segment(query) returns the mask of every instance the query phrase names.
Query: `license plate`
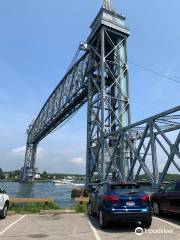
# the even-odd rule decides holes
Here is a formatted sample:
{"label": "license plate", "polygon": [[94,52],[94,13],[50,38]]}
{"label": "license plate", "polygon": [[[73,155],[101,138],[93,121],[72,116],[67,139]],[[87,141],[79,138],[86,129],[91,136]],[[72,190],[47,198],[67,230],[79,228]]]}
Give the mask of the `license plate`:
{"label": "license plate", "polygon": [[135,202],[131,201],[127,201],[126,204],[126,205],[131,207],[134,206],[135,206]]}

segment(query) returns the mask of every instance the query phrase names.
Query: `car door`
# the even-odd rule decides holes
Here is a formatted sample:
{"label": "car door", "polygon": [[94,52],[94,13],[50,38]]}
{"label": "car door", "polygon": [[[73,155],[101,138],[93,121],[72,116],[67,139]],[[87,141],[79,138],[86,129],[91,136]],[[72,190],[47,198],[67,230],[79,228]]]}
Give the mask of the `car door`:
{"label": "car door", "polygon": [[170,209],[169,211],[173,213],[177,213],[180,214],[180,183],[176,183],[175,191],[171,193],[172,195],[170,201]]}
{"label": "car door", "polygon": [[161,209],[167,211],[171,211],[174,199],[174,194],[176,186],[176,185],[177,184],[174,183],[170,184],[162,191],[160,201]]}

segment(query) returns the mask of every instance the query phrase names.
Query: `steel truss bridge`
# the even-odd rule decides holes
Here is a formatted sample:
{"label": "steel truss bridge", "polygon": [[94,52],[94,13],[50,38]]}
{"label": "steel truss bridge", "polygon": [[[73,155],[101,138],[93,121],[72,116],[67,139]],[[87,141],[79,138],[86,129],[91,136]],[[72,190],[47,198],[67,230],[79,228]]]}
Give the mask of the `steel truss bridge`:
{"label": "steel truss bridge", "polygon": [[[39,142],[67,119],[83,105],[87,102],[87,148],[86,171],[87,186],[98,180],[102,182],[108,180],[117,179],[124,182],[137,180],[140,174],[144,173],[146,177],[153,187],[158,187],[163,181],[171,165],[172,165],[180,172],[180,153],[179,149],[180,139],[180,106],[148,118],[137,123],[131,124],[131,117],[129,93],[128,61],[127,56],[127,39],[129,35],[129,30],[125,25],[125,17],[116,13],[113,8],[110,0],[105,0],[103,5],[91,26],[91,32],[85,43],[81,43],[77,55],[63,78],[47,100],[36,119],[29,127],[27,141],[24,166],[22,169],[22,181],[34,180],[35,171],[36,153]],[[164,162],[164,166],[159,169],[160,163]]]}

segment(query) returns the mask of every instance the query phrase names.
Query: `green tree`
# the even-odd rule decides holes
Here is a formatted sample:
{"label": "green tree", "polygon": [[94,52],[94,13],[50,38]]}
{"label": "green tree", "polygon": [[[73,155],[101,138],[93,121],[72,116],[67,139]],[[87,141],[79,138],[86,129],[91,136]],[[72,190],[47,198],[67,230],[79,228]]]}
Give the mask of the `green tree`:
{"label": "green tree", "polygon": [[43,179],[48,179],[48,173],[45,171],[44,171],[41,176]]}
{"label": "green tree", "polygon": [[0,179],[4,179],[4,173],[1,167],[0,169]]}

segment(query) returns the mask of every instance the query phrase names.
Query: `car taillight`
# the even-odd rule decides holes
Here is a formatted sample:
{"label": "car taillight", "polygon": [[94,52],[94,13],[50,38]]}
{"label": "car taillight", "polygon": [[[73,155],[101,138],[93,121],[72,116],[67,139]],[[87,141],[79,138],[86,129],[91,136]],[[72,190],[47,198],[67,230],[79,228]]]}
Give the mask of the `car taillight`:
{"label": "car taillight", "polygon": [[149,200],[149,196],[147,195],[143,195],[141,198],[142,201],[144,202],[148,202]]}
{"label": "car taillight", "polygon": [[111,195],[103,195],[102,199],[105,201],[111,202],[119,200],[119,197]]}

